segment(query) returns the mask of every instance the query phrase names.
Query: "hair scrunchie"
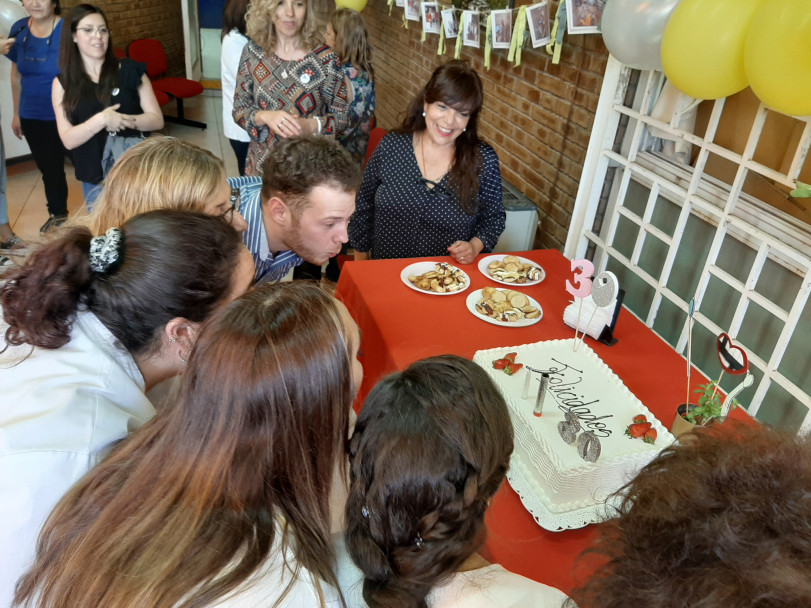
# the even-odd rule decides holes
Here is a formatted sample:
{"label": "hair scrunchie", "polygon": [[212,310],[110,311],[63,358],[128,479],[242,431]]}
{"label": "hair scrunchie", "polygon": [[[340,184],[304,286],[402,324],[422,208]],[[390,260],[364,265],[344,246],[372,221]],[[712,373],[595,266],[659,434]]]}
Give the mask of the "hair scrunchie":
{"label": "hair scrunchie", "polygon": [[91,270],[98,273],[106,273],[114,263],[117,262],[120,256],[120,248],[123,236],[120,229],[114,227],[107,230],[105,235],[92,238],[90,244],[90,248],[89,257]]}

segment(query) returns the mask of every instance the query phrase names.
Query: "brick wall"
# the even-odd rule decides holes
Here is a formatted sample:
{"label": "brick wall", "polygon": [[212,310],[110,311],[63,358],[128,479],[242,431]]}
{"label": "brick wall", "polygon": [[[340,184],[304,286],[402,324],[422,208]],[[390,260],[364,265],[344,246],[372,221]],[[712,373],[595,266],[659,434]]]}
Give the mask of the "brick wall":
{"label": "brick wall", "polygon": [[[177,76],[185,76],[182,9],[180,0],[104,0],[104,2],[90,2],[99,6],[104,10],[113,34],[113,44],[125,50],[131,41],[141,38],[155,38],[161,42],[166,52],[169,66],[168,75]],[[61,4],[63,8],[62,17],[67,16],[67,9],[80,3],[81,0],[63,0]]]}
{"label": "brick wall", "polygon": [[[499,156],[503,176],[538,206],[541,223],[534,247],[563,249],[574,203],[608,54],[599,35],[566,35],[560,64],[554,66],[544,49],[524,49],[521,67],[515,68],[506,60],[507,50],[492,50],[490,72],[483,67],[483,50],[464,49],[461,57],[469,60],[482,77],[485,90],[484,107],[480,117],[480,136],[494,146]],[[377,81],[378,108],[377,117],[380,127],[391,128],[399,124],[408,103],[426,83],[431,73],[440,62],[452,58],[453,44],[442,57],[436,55],[438,36],[428,35],[425,43],[420,43],[420,24],[410,21],[408,31],[402,28],[402,8],[395,7],[390,17],[385,0],[370,0],[363,12],[375,50],[374,62]],[[553,1],[551,10],[554,17],[558,2]]]}

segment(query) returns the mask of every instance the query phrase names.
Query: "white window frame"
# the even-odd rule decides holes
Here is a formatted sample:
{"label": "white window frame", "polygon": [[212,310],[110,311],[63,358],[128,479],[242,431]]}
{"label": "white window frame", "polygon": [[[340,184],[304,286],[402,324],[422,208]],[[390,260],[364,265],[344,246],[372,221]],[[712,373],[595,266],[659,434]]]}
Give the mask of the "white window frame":
{"label": "white window frame", "polygon": [[[734,339],[740,329],[749,304],[756,303],[785,324],[768,361],[747,350],[751,362],[763,372],[762,380],[747,391],[748,412],[755,417],[772,383],[776,383],[809,410],[799,430],[802,435],[811,431],[811,397],[777,370],[794,332],[811,337],[811,328],[799,321],[811,293],[811,227],[742,192],[745,178],[750,171],[793,189],[811,147],[811,117],[805,118],[805,126],[789,169],[784,174],[752,160],[768,111],[762,104],[756,115],[744,150],[739,154],[726,149],[712,141],[726,100],[715,100],[704,138],[649,116],[654,99],[661,86],[663,75],[656,72],[640,72],[631,107],[624,103],[633,71],[609,57],[564,253],[573,260],[593,254],[596,273],[604,270],[610,257],[654,289],[654,300],[643,322],[652,329],[663,297],[687,312],[689,303],[666,287],[688,218],[693,213],[716,228],[695,296],[696,310],[693,321],[716,335],[725,331]],[[754,290],[767,259],[779,263],[801,279],[800,287],[792,305],[786,310]],[[701,313],[701,303],[711,276],[721,281],[741,295],[729,327],[721,328]],[[658,154],[641,150],[649,125],[700,148],[693,167],[679,166]],[[740,281],[716,265],[717,256],[728,234],[757,252],[747,280]],[[652,235],[670,247],[659,277],[651,276],[638,265],[646,235]],[[660,194],[682,208],[672,238],[650,223],[654,203]],[[638,235],[630,259],[612,245],[620,216],[638,225]],[[651,189],[645,213],[641,217],[622,205],[631,177]],[[729,186],[703,172],[710,152],[733,163],[739,168]],[[604,237],[592,231],[608,170],[616,167],[616,176],[602,223],[609,222],[608,230],[600,230]],[[676,344],[671,345],[679,352],[685,354],[688,334],[686,320]],[[628,119],[619,153],[613,150],[621,117]]]}

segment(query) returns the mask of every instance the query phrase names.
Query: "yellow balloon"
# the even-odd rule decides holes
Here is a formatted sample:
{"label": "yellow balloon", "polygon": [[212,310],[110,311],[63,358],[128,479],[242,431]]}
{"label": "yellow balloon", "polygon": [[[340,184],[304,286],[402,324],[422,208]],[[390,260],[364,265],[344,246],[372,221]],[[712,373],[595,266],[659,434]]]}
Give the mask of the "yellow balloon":
{"label": "yellow balloon", "polygon": [[335,3],[337,8],[347,8],[352,9],[358,12],[362,11],[367,4],[367,0],[336,0]]}
{"label": "yellow balloon", "polygon": [[752,90],[766,105],[782,113],[797,116],[811,115],[811,8],[807,0],[767,0],[757,11],[748,35],[745,47],[745,71]]}
{"label": "yellow balloon", "polygon": [[743,59],[746,36],[756,10],[765,0],[682,0],[673,13],[666,27],[662,43],[662,62],[665,74],[676,88],[693,97],[701,99],[714,99],[729,96],[745,88],[748,83],[745,72]]}

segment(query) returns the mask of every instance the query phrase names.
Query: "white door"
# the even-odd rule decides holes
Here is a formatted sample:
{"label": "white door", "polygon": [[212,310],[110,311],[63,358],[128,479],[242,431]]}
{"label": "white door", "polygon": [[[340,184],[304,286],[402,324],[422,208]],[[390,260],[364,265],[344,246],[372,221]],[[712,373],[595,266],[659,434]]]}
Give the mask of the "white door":
{"label": "white door", "polygon": [[181,0],[183,14],[185,55],[186,77],[195,80],[200,80],[202,76],[202,59],[200,35],[199,13],[197,0]]}

